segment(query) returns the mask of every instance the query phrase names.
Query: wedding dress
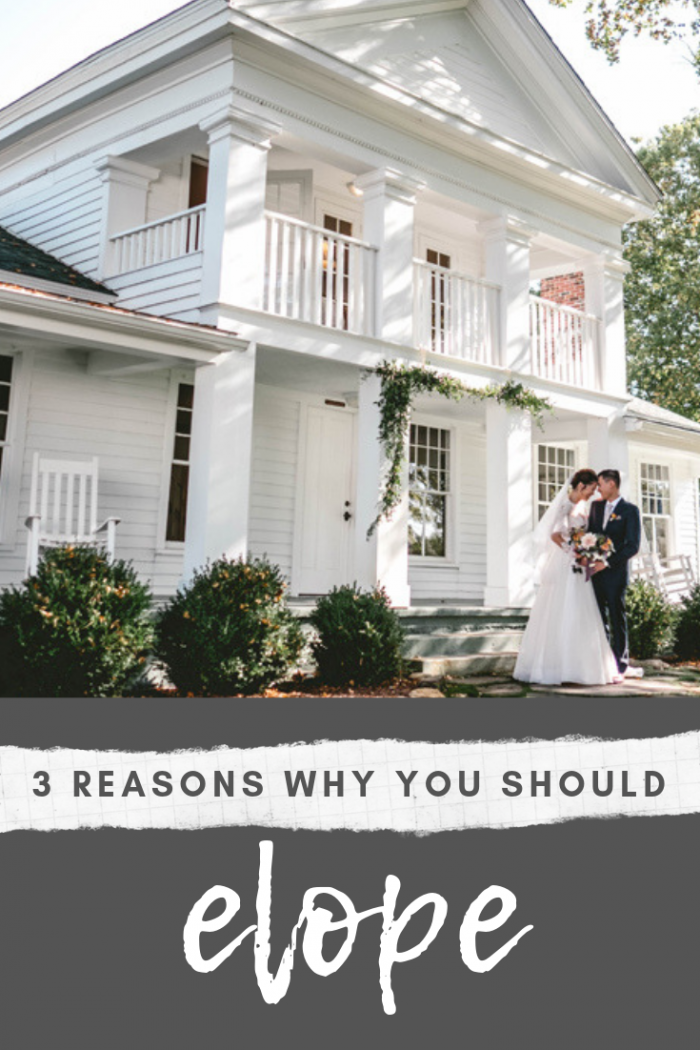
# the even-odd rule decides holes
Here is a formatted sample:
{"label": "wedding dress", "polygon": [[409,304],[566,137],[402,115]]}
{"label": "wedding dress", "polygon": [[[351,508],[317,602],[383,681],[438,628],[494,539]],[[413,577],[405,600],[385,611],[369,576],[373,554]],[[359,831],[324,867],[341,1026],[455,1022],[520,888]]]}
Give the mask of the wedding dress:
{"label": "wedding dress", "polygon": [[587,685],[609,684],[618,673],[615,659],[609,644],[591,583],[586,581],[585,574],[573,572],[570,552],[557,546],[551,539],[551,535],[558,532],[565,534],[572,528],[586,524],[588,504],[583,501],[572,503],[568,498],[566,485],[535,530],[536,544],[540,545],[538,573],[540,584],[522,641],[514,673],[515,680],[546,685],[558,685],[566,682]]}

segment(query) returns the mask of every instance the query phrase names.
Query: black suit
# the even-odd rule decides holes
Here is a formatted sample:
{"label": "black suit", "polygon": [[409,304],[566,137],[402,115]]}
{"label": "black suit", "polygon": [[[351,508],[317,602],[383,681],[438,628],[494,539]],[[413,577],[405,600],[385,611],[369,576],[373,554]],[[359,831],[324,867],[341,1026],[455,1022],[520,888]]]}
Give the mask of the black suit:
{"label": "black suit", "polygon": [[620,673],[624,673],[629,661],[628,635],[625,602],[625,593],[629,580],[629,561],[638,553],[641,541],[641,522],[639,508],[621,498],[613,510],[607,525],[603,527],[606,501],[601,499],[591,505],[588,522],[589,531],[606,535],[611,539],[615,549],[608,562],[608,567],[592,576],[592,581],[600,612],[607,631]]}

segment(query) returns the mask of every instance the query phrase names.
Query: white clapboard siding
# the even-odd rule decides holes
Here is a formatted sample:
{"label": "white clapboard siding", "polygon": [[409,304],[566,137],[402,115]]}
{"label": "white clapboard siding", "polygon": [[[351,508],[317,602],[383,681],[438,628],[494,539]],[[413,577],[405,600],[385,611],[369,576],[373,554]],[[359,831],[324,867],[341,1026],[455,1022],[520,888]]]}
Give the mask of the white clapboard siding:
{"label": "white clapboard siding", "polygon": [[458,476],[454,479],[453,498],[456,502],[456,528],[454,564],[433,566],[409,562],[409,580],[412,601],[428,601],[438,603],[474,602],[482,600],[486,579],[485,556],[486,530],[486,448],[484,435],[472,427],[464,426],[457,429],[458,456],[457,461]]}
{"label": "white clapboard siding", "polygon": [[98,268],[102,206],[102,185],[91,162],[85,160],[79,165],[72,165],[55,180],[40,179],[31,193],[16,191],[0,198],[0,223],[17,235],[55,256],[89,276],[95,276]]}
{"label": "white clapboard siding", "polygon": [[279,565],[288,580],[291,576],[297,477],[300,410],[299,401],[276,390],[259,385],[256,389],[254,421],[254,442],[251,484],[249,547],[252,556],[267,555],[271,561]]}
{"label": "white clapboard siding", "polygon": [[697,504],[698,500],[698,476],[700,476],[700,460],[696,457],[689,456],[682,458],[676,454],[671,467],[672,479],[672,490],[674,501],[674,524],[675,542],[674,553],[684,553],[690,556],[694,572],[697,574],[698,538]]}
{"label": "white clapboard siding", "polygon": [[23,523],[28,512],[33,452],[50,452],[73,458],[99,457],[98,515],[102,518],[113,516],[121,518],[116,545],[117,556],[132,561],[140,575],[150,584],[156,594],[172,593],[181,575],[182,554],[177,550],[164,550],[159,533],[161,487],[167,483],[163,472],[164,449],[173,443],[167,416],[172,391],[169,370],[110,379],[88,374],[84,355],[49,352],[36,355],[27,409],[26,438],[14,553],[4,554],[0,562],[0,587],[19,582],[23,576],[27,534]]}
{"label": "white clapboard siding", "polygon": [[132,272],[111,277],[106,282],[112,291],[118,293],[118,306],[161,316],[179,317],[185,312],[199,309],[202,263],[202,255],[198,252]]}

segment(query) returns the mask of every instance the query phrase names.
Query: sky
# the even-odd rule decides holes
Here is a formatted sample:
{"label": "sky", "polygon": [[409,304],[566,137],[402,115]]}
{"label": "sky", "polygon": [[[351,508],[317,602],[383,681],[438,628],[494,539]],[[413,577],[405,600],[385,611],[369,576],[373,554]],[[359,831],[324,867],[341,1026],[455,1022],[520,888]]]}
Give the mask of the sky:
{"label": "sky", "polygon": [[[528,0],[532,9],[622,134],[630,141],[651,139],[662,125],[679,121],[694,108],[700,109],[700,83],[690,65],[688,43],[679,42],[667,46],[641,38],[624,41],[619,65],[610,66],[605,58],[590,47],[584,35],[584,0],[576,0],[566,11],[552,6],[547,0]],[[101,48],[182,5],[175,0],[23,0],[0,0],[2,31],[0,35],[0,108]]]}

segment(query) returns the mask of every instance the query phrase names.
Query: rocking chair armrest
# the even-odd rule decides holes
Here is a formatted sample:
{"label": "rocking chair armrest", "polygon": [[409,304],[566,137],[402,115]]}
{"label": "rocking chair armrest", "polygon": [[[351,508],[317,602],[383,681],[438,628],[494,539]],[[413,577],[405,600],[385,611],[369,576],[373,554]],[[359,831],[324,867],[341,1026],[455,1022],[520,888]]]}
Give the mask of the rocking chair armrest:
{"label": "rocking chair armrest", "polygon": [[95,532],[98,533],[106,530],[112,525],[116,526],[121,523],[121,519],[117,517],[109,517],[101,524],[95,529]]}
{"label": "rocking chair armrest", "polygon": [[33,514],[28,516],[25,520],[25,526],[30,529],[32,528],[35,522],[39,522],[41,519],[41,514]]}

